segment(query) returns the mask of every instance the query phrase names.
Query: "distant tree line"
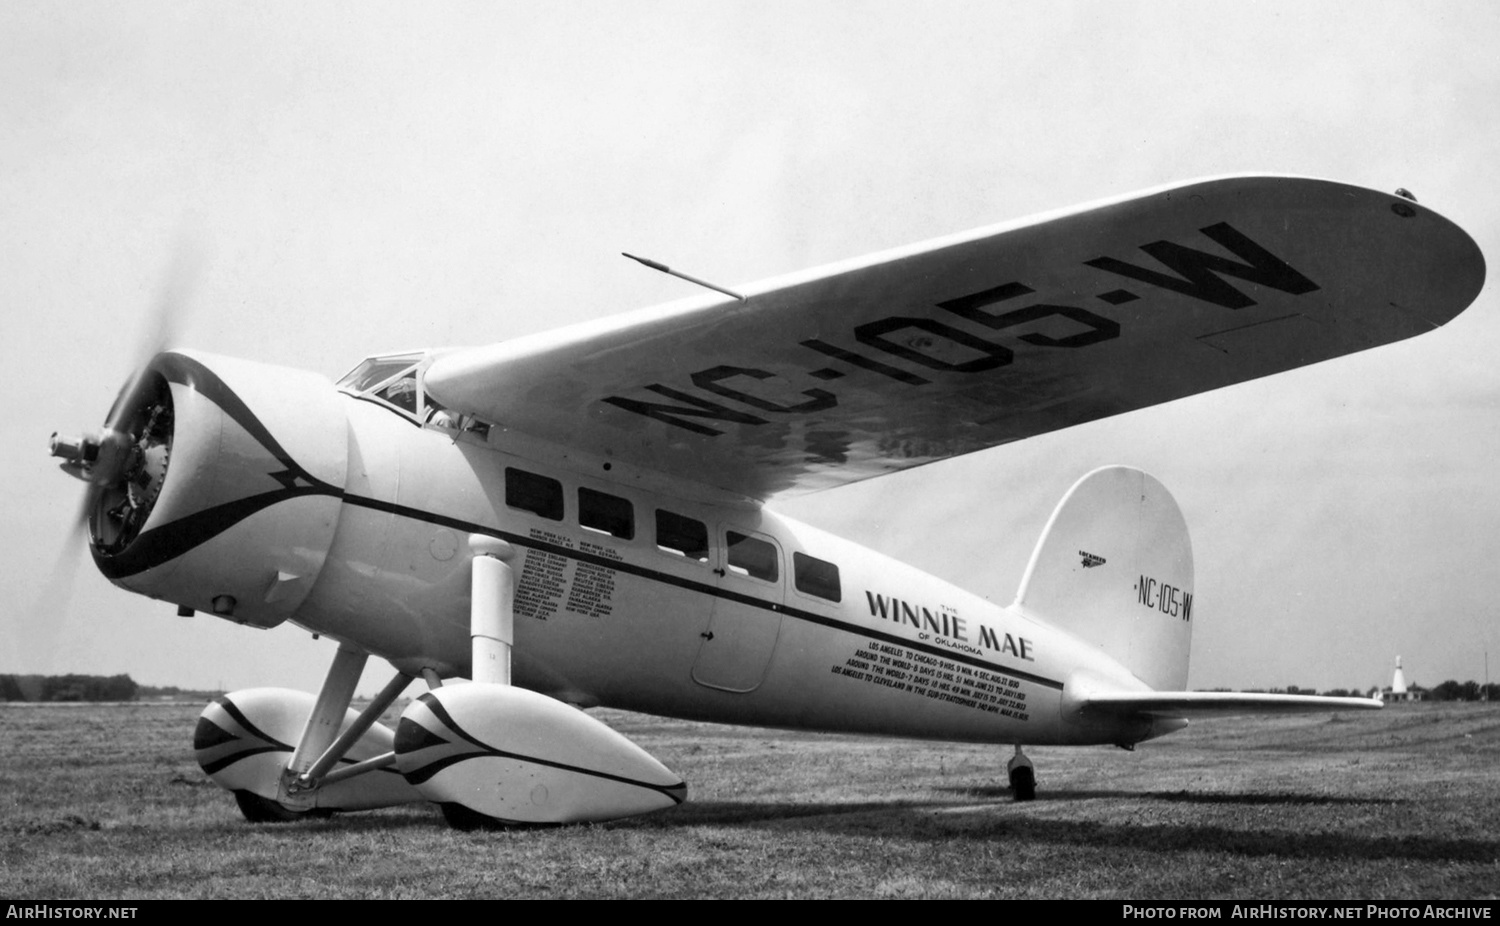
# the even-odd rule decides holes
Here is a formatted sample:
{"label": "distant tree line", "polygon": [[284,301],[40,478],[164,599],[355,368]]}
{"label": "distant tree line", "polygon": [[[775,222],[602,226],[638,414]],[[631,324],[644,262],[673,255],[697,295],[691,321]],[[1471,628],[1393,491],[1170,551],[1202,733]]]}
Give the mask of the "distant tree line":
{"label": "distant tree line", "polygon": [[[1408,690],[1416,700],[1445,701],[1500,701],[1500,684],[1493,683],[1486,685],[1471,680],[1461,683],[1454,680],[1448,680],[1430,689],[1414,684],[1408,685]],[[1364,696],[1379,697],[1381,692],[1378,688],[1367,691],[1358,689],[1334,689],[1323,693],[1324,695],[1357,697]],[[1312,693],[1304,689],[1302,693]]]}
{"label": "distant tree line", "polygon": [[135,701],[141,687],[127,675],[99,676],[70,674],[58,676],[22,675],[0,675],[0,701],[48,702]]}
{"label": "distant tree line", "polygon": [[[1453,680],[1447,680],[1430,690],[1414,683],[1408,687],[1417,700],[1448,701],[1500,701],[1500,683],[1482,684],[1472,681],[1460,683]],[[1313,695],[1333,697],[1380,697],[1380,689],[1356,688],[1336,688],[1320,692],[1315,689],[1291,685],[1284,688],[1260,689],[1248,689],[1252,693],[1263,693]],[[1231,689],[1213,689],[1220,691],[1228,691]]]}
{"label": "distant tree line", "polygon": [[1454,680],[1447,680],[1425,692],[1425,700],[1450,701],[1459,701],[1500,700],[1500,684],[1483,685],[1472,680],[1461,683]]}
{"label": "distant tree line", "polygon": [[183,689],[176,686],[159,686],[141,685],[138,689],[138,698],[143,699],[169,700],[187,697],[195,700],[204,697],[204,693],[196,691]]}

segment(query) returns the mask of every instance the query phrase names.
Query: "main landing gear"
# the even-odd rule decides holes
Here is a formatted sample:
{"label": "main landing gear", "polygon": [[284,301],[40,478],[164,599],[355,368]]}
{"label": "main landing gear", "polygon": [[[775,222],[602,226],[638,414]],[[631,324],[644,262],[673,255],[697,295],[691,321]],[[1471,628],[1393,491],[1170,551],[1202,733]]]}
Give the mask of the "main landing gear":
{"label": "main landing gear", "polygon": [[1014,756],[1007,763],[1007,769],[1010,787],[1016,802],[1032,801],[1035,797],[1036,785],[1033,763],[1023,752],[1021,744],[1016,744]]}
{"label": "main landing gear", "polygon": [[243,815],[252,823],[281,822],[332,813],[424,801],[439,804],[450,824],[461,830],[493,825],[540,825],[608,820],[673,806],[686,799],[686,784],[638,746],[569,703],[511,685],[515,582],[509,544],[480,534],[472,537],[471,629],[472,684],[443,687],[435,670],[421,670],[430,690],[405,708],[395,731],[376,722],[414,678],[400,672],[369,705],[357,713],[349,704],[369,656],[353,646],[341,645],[318,696],[276,688],[240,691],[216,699],[203,711],[195,736],[196,759],[217,784],[234,793]]}
{"label": "main landing gear", "polygon": [[640,747],[582,711],[559,700],[511,685],[511,658],[514,636],[514,549],[497,539],[475,534],[469,538],[473,565],[471,595],[471,655],[473,684],[441,688],[421,696],[403,712],[395,736],[396,766],[424,799],[440,805],[449,824],[461,829],[511,825],[542,825],[609,820],[673,806],[685,800],[686,785]]}
{"label": "main landing gear", "polygon": [[284,822],[330,815],[333,811],[371,809],[422,800],[422,796],[395,771],[394,732],[376,722],[413,679],[398,673],[378,696],[360,712],[350,709],[350,702],[368,656],[361,651],[341,645],[319,694],[272,688],[242,690],[214,699],[202,713],[193,739],[197,761],[217,784],[234,793],[243,817],[254,823]]}
{"label": "main landing gear", "polygon": [[243,789],[233,792],[236,802],[243,817],[249,822],[258,824],[265,823],[287,823],[305,819],[313,819],[331,816],[334,811],[317,809],[306,811],[296,811],[281,803],[261,796],[252,791]]}

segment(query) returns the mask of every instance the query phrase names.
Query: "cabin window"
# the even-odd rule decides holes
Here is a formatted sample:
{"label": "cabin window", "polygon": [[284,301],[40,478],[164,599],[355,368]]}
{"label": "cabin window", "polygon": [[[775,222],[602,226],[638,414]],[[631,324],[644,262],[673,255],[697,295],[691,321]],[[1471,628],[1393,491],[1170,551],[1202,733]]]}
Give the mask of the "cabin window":
{"label": "cabin window", "polygon": [[707,562],[709,550],[708,532],[703,522],[660,509],[656,510],[656,542],[658,549],[701,562]]}
{"label": "cabin window", "polygon": [[413,372],[396,380],[373,395],[401,409],[414,416],[418,414],[419,398],[416,374]]}
{"label": "cabin window", "polygon": [[562,486],[557,480],[514,468],[507,468],[505,472],[506,482],[505,488],[506,504],[511,507],[532,512],[549,520],[562,520],[564,505]]}
{"label": "cabin window", "polygon": [[414,370],[420,355],[413,354],[382,358],[368,358],[338,381],[338,387],[356,394],[365,392],[408,369]]}
{"label": "cabin window", "polygon": [[835,564],[818,559],[799,552],[793,552],[794,582],[796,589],[804,593],[836,602],[841,601],[841,586],[838,568]]}
{"label": "cabin window", "polygon": [[633,508],[629,500],[581,487],[578,491],[578,514],[580,526],[629,541],[634,535]]}
{"label": "cabin window", "polygon": [[769,542],[728,530],[726,537],[728,552],[727,562],[730,569],[742,575],[773,582],[778,579],[778,566],[775,546]]}

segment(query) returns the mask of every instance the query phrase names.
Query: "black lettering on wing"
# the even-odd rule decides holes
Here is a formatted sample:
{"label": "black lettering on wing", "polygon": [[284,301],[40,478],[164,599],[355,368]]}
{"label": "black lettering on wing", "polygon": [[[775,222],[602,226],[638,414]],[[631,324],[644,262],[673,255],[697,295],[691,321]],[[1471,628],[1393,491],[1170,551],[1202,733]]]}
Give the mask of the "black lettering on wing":
{"label": "black lettering on wing", "polygon": [[1085,261],[1088,266],[1156,286],[1229,309],[1245,308],[1257,303],[1223,278],[1232,277],[1294,295],[1300,295],[1318,290],[1318,285],[1226,222],[1200,229],[1203,234],[1240,259],[1243,263],[1220,255],[1203,252],[1164,240],[1142,245],[1140,249],[1171,270],[1176,276],[1141,267],[1107,256]]}
{"label": "black lettering on wing", "polygon": [[1033,293],[1031,288],[1019,282],[1012,282],[990,289],[937,303],[940,308],[996,331],[1053,316],[1060,316],[1085,326],[1086,330],[1058,338],[1035,332],[1018,335],[1020,341],[1044,347],[1078,348],[1118,337],[1121,329],[1117,322],[1077,307],[1046,304],[1038,304],[997,314],[985,310],[987,306]]}
{"label": "black lettering on wing", "polygon": [[643,387],[677,401],[689,403],[689,406],[673,405],[612,396],[602,400],[625,410],[706,436],[718,436],[724,432],[694,421],[686,420],[678,416],[688,416],[753,425],[765,424],[766,420],[753,415],[735,410],[658,384]]}
{"label": "black lettering on wing", "polygon": [[808,401],[793,405],[778,404],[761,397],[724,385],[724,380],[740,377],[763,381],[776,378],[774,374],[763,370],[724,365],[693,373],[690,378],[700,388],[764,411],[780,413],[801,413],[824,410],[837,406],[836,396],[826,390],[816,389],[805,390],[801,394],[809,397]]}
{"label": "black lettering on wing", "polygon": [[[1014,357],[1010,350],[928,318],[894,316],[858,326],[854,330],[856,340],[885,352],[936,370],[971,373],[992,369],[1009,364]],[[921,330],[945,341],[981,355],[958,364],[945,358],[924,353],[918,346],[933,346],[933,338],[895,339],[887,336],[906,329]]]}

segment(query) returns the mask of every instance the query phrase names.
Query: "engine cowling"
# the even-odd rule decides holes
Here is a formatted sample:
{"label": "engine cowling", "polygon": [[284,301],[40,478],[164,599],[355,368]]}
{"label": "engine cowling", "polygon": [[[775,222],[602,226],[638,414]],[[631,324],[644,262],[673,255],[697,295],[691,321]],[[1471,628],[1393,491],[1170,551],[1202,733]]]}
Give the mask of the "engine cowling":
{"label": "engine cowling", "polygon": [[123,423],[115,436],[124,438],[122,475],[98,487],[89,515],[92,554],[99,569],[116,584],[139,593],[256,626],[272,627],[288,619],[306,598],[324,564],[338,521],[348,459],[348,424],[332,383],[313,373],[195,352],[172,351],[158,354],[120,401],[134,403],[110,419]]}

